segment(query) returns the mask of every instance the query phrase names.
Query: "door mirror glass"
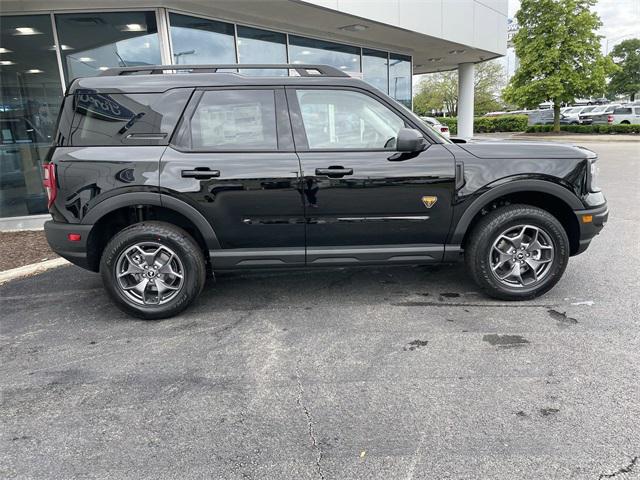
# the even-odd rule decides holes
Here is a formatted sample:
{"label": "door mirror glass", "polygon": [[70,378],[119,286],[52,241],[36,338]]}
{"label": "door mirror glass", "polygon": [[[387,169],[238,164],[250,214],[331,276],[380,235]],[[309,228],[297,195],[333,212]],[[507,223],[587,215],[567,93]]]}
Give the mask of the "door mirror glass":
{"label": "door mirror glass", "polygon": [[424,150],[426,146],[426,141],[422,135],[418,130],[407,128],[402,128],[398,131],[396,143],[396,150],[400,152],[418,152]]}

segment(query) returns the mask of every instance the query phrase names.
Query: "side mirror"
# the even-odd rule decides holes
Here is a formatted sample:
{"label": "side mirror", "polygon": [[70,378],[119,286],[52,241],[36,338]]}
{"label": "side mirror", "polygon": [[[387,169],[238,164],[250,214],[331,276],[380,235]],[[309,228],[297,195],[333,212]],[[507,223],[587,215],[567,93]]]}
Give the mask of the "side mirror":
{"label": "side mirror", "polygon": [[468,143],[468,140],[460,137],[450,137],[449,139],[452,143],[457,144],[463,144]]}
{"label": "side mirror", "polygon": [[407,128],[401,128],[397,134],[396,145],[396,150],[399,152],[418,152],[423,151],[426,147],[427,143],[422,134],[418,130]]}

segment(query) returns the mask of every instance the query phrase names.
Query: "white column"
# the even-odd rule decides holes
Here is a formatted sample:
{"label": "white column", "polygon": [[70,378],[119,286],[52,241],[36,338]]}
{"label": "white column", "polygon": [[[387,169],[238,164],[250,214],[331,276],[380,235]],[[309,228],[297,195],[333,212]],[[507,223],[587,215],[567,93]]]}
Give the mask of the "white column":
{"label": "white column", "polygon": [[474,72],[475,68],[473,63],[463,63],[458,65],[458,102],[457,125],[458,130],[457,137],[468,138],[473,137],[474,121]]}

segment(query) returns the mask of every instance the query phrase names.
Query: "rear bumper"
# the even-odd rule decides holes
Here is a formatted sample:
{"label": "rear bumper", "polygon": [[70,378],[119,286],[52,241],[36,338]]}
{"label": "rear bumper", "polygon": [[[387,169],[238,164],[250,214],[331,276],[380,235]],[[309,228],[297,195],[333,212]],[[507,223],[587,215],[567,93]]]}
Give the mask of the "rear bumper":
{"label": "rear bumper", "polygon": [[[46,221],[44,227],[46,238],[52,250],[60,256],[77,265],[85,269],[94,270],[90,264],[87,253],[87,241],[93,225],[86,225],[62,223],[51,221]],[[80,234],[80,240],[76,241],[69,240],[68,234]]]}
{"label": "rear bumper", "polygon": [[[580,231],[578,250],[573,254],[576,255],[582,253],[587,249],[591,241],[603,228],[607,222],[609,213],[607,203],[603,205],[592,209],[574,211],[577,218]],[[590,216],[592,221],[585,221]]]}

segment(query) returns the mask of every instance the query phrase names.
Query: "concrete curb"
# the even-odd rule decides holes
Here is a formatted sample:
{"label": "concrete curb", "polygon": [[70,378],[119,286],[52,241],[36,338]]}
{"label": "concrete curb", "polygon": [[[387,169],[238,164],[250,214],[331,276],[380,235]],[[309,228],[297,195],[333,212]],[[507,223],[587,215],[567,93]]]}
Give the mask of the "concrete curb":
{"label": "concrete curb", "polygon": [[47,270],[70,264],[68,261],[62,258],[57,258],[45,261],[27,265],[0,272],[0,285],[1,285],[9,281],[41,273]]}

